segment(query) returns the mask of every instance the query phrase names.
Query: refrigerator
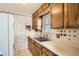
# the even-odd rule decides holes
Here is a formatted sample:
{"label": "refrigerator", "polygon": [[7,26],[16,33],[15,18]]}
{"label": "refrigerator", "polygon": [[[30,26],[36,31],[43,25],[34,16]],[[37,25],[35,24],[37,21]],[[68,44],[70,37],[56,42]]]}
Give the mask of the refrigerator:
{"label": "refrigerator", "polygon": [[0,50],[3,56],[10,56],[11,55],[12,57],[13,53],[13,45],[14,35],[13,22],[13,16],[10,14],[4,13],[0,13]]}

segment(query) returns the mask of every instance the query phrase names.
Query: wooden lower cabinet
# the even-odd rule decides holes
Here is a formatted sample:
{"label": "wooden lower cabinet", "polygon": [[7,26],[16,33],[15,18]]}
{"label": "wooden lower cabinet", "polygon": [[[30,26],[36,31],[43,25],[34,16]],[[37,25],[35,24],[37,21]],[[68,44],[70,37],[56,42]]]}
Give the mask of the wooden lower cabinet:
{"label": "wooden lower cabinet", "polygon": [[31,51],[32,51],[31,47],[32,49],[32,45],[30,39],[28,42],[29,47],[28,45],[28,49]]}
{"label": "wooden lower cabinet", "polygon": [[[38,43],[37,43],[30,38],[29,36],[28,38],[28,48],[31,52],[33,56],[40,56],[41,54],[41,50],[42,49],[38,48],[40,46],[36,47],[37,44],[38,46]],[[35,45],[35,43],[36,43],[36,44]]]}
{"label": "wooden lower cabinet", "polygon": [[44,56],[49,56],[45,53],[43,51],[41,55]]}
{"label": "wooden lower cabinet", "polygon": [[36,56],[41,56],[41,45],[39,43],[35,42],[35,52]]}
{"label": "wooden lower cabinet", "polygon": [[32,49],[31,47],[32,51],[32,55],[35,56],[36,56],[36,55],[35,51],[36,53],[35,46],[36,45],[32,44]]}
{"label": "wooden lower cabinet", "polygon": [[41,49],[37,47],[35,47],[35,55],[37,56],[41,56]]}
{"label": "wooden lower cabinet", "polygon": [[46,48],[44,47],[42,47],[42,55],[45,56],[43,55],[48,56],[58,56]]}
{"label": "wooden lower cabinet", "polygon": [[28,37],[28,47],[31,52],[33,56],[58,56],[52,52],[38,43],[39,42],[34,41],[32,38]]}

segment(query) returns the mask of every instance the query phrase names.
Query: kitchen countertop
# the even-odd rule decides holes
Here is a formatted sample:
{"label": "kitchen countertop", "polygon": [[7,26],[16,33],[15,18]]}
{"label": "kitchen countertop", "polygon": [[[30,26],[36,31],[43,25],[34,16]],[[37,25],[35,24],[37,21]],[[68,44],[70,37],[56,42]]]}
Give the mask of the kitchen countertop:
{"label": "kitchen countertop", "polygon": [[40,44],[54,53],[60,56],[79,56],[79,48],[76,48],[72,46],[62,43],[58,41],[52,40],[54,41],[46,41],[42,42],[38,41],[32,37],[30,36],[28,36]]}

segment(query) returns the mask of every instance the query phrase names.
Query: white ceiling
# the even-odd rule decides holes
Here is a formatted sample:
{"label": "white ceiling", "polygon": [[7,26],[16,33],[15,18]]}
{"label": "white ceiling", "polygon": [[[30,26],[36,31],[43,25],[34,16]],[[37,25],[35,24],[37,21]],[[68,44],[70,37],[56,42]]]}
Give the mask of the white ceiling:
{"label": "white ceiling", "polygon": [[20,14],[27,15],[31,15],[43,4],[41,3],[27,3],[24,5],[21,3],[0,3],[0,11],[4,11],[9,12]]}

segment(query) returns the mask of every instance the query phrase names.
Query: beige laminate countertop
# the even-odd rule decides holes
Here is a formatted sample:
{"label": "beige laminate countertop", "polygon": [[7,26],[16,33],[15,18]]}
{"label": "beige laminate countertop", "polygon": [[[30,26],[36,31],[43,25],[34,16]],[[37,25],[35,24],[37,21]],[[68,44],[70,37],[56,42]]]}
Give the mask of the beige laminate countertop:
{"label": "beige laminate countertop", "polygon": [[31,38],[36,41],[40,44],[54,53],[60,56],[79,56],[79,48],[76,48],[68,45],[54,40],[52,41],[48,41],[40,42],[33,38],[34,37],[28,36]]}

